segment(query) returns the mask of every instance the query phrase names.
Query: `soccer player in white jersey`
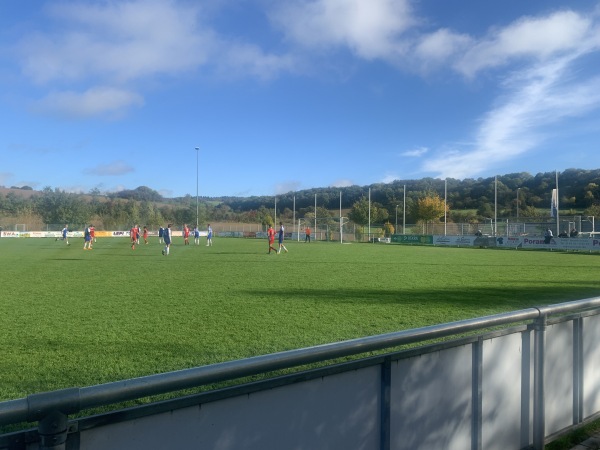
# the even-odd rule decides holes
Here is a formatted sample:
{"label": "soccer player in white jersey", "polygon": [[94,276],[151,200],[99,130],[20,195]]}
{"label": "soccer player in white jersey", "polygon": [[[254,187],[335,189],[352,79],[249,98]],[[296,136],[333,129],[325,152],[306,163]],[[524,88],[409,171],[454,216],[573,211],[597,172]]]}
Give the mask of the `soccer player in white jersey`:
{"label": "soccer player in white jersey", "polygon": [[280,222],[280,228],[278,233],[279,243],[279,248],[277,252],[278,255],[280,253],[282,249],[287,253],[288,251],[284,244],[283,245],[284,237],[284,227],[282,222]]}
{"label": "soccer player in white jersey", "polygon": [[162,250],[162,254],[168,256],[169,254],[172,237],[171,224],[168,224],[167,228],[164,229],[163,233],[163,237],[165,245],[165,248]]}
{"label": "soccer player in white jersey", "polygon": [[65,226],[62,231],[62,240],[66,241],[66,244],[69,245],[68,238],[68,224],[65,224]]}
{"label": "soccer player in white jersey", "polygon": [[212,228],[210,224],[208,224],[207,235],[207,242],[206,246],[212,246],[212,240],[213,232]]}

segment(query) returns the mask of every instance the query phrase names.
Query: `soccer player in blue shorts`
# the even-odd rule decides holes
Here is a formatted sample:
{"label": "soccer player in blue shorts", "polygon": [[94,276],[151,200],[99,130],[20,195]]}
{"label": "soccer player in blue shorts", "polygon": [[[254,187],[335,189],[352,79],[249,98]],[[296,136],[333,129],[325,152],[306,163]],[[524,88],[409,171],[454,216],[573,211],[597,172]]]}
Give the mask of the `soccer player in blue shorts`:
{"label": "soccer player in blue shorts", "polygon": [[200,239],[200,233],[198,227],[199,226],[196,226],[193,231],[194,237],[194,241],[196,245],[199,245]]}
{"label": "soccer player in blue shorts", "polygon": [[83,249],[86,250],[86,249],[91,250],[92,248],[91,237],[91,233],[90,229],[91,225],[90,226],[85,228],[84,235],[84,244]]}
{"label": "soccer player in blue shorts", "polygon": [[165,247],[162,251],[162,254],[168,256],[170,248],[172,235],[171,226],[171,224],[168,224],[167,228],[164,229],[163,233],[163,237],[165,245]]}
{"label": "soccer player in blue shorts", "polygon": [[67,242],[65,243],[68,245],[69,245],[68,238],[68,224],[65,224],[65,226],[62,231],[62,240]]}
{"label": "soccer player in blue shorts", "polygon": [[282,222],[280,222],[280,228],[278,234],[279,245],[279,249],[277,250],[277,254],[280,254],[282,247],[287,254],[288,251],[283,243],[284,239],[284,227]]}
{"label": "soccer player in blue shorts", "polygon": [[212,246],[212,240],[213,232],[212,228],[210,224],[208,224],[207,237],[207,242],[206,246]]}

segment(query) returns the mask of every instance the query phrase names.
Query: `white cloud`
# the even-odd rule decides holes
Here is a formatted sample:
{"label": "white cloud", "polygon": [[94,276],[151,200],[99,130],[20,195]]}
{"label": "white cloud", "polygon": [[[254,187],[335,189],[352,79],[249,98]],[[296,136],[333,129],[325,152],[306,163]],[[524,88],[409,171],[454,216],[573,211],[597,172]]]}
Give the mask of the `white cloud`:
{"label": "white cloud", "polygon": [[515,158],[538,147],[555,132],[552,127],[565,120],[585,114],[600,108],[600,78],[594,77],[590,78],[576,69],[584,58],[600,49],[600,40],[597,26],[589,19],[571,11],[561,11],[542,17],[529,17],[518,20],[504,28],[495,29],[486,37],[478,42],[473,41],[470,49],[455,63],[454,68],[470,78],[485,69],[508,65],[516,61],[521,64],[499,83],[505,94],[497,99],[497,104],[485,114],[474,135],[473,143],[469,147],[456,146],[427,160],[422,167],[427,171],[437,172],[438,176],[460,178],[483,172],[501,163]]}
{"label": "white cloud", "polygon": [[133,92],[116,88],[106,87],[94,87],[82,93],[70,91],[58,92],[53,92],[49,94],[44,98],[33,103],[33,109],[44,114],[57,115],[69,117],[88,117],[107,114],[117,116],[127,109],[134,106],[142,106],[144,102],[141,96]]}
{"label": "white cloud", "polygon": [[508,81],[506,85],[509,91],[504,101],[486,114],[478,130],[473,144],[470,149],[465,150],[457,148],[426,161],[423,166],[425,170],[436,172],[443,177],[461,178],[479,173],[504,161],[513,159],[539,145],[552,135],[552,125],[566,119],[576,117],[600,108],[600,76],[572,83],[570,79],[572,65],[579,54],[540,63],[532,68],[517,74]]}
{"label": "white cloud", "polygon": [[138,93],[162,76],[178,76],[183,73],[191,73],[201,67],[209,67],[227,78],[242,76],[268,80],[284,72],[293,72],[298,62],[294,56],[273,54],[263,51],[258,45],[222,37],[200,20],[208,17],[197,3],[168,0],[130,0],[132,1],[87,3],[82,1],[51,3],[45,9],[57,26],[51,29],[34,32],[21,40],[16,47],[23,74],[34,83],[52,92],[37,101],[34,110],[46,113],[56,113],[70,117],[87,117],[107,113],[117,117],[132,106],[141,106],[143,102],[142,94],[133,92],[132,85]]}
{"label": "white cloud", "polygon": [[420,157],[426,154],[429,150],[427,147],[420,147],[418,148],[412,149],[401,153],[401,156],[412,157]]}
{"label": "white cloud", "polygon": [[22,41],[18,47],[24,74],[38,84],[84,82],[99,78],[106,84],[124,84],[159,75],[175,76],[181,73],[194,71],[203,66],[222,68],[221,73],[238,74],[265,79],[271,78],[283,71],[292,71],[297,61],[290,55],[278,55],[265,52],[256,45],[222,37],[200,20],[203,16],[201,8],[194,3],[185,3],[172,0],[134,0],[123,2],[109,2],[95,5],[84,3],[64,3],[52,4],[49,8],[51,15],[59,24],[58,31],[33,34]]}
{"label": "white cloud", "polygon": [[154,74],[173,74],[196,67],[207,59],[206,50],[212,43],[212,33],[197,30],[195,21],[199,10],[169,1],[145,1],[111,2],[94,5],[85,3],[57,3],[49,6],[51,14],[61,26],[54,32],[38,32],[23,40],[19,46],[24,73],[37,83],[58,82],[71,82],[98,76],[117,82],[123,82]]}
{"label": "white cloud", "polygon": [[414,25],[414,20],[411,14],[410,2],[406,0],[371,0],[367,3],[363,0],[315,0],[313,1],[299,1],[284,3],[271,16],[274,22],[291,41],[306,47],[327,49],[340,46],[348,48],[364,59],[385,58],[398,51],[396,37]]}
{"label": "white cloud", "polygon": [[107,176],[117,176],[122,175],[128,173],[134,172],[134,168],[130,165],[122,161],[115,161],[111,163],[104,165],[99,165],[93,168],[86,169],[84,173],[92,175]]}
{"label": "white cloud", "polygon": [[[163,76],[175,76],[209,65],[221,75],[252,77],[267,81],[283,73],[297,71],[302,57],[315,56],[315,49],[325,52],[346,49],[359,59],[381,59],[425,71],[450,68],[471,79],[487,69],[500,67],[514,71],[510,79],[494,80],[506,91],[490,111],[485,113],[469,147],[457,147],[428,161],[425,168],[452,176],[469,175],[530,150],[542,141],[543,128],[598,107],[598,79],[576,79],[572,69],[575,62],[600,48],[600,33],[596,24],[598,16],[587,16],[566,9],[539,17],[523,17],[504,27],[492,28],[482,39],[444,27],[425,31],[409,0],[303,0],[273,1],[272,23],[288,41],[273,46],[292,44],[290,52],[269,53],[258,44],[222,36],[203,22],[206,18],[198,2],[177,2],[173,0],[132,0],[91,4],[83,1],[51,3],[48,9],[58,25],[53,31],[38,31],[19,44],[23,73],[44,88],[51,87],[52,91],[33,105],[37,111],[74,117],[87,117],[100,115],[119,116],[126,110],[143,105],[141,81]],[[424,147],[405,151],[401,156],[420,157],[433,152]],[[300,185],[297,181],[276,186],[276,193],[293,191]],[[339,180],[334,186],[353,185],[350,180]]]}
{"label": "white cloud", "polygon": [[387,183],[385,184],[391,183],[399,179],[400,178],[397,174],[393,174],[389,173],[390,174],[387,174],[382,178],[381,183]]}
{"label": "white cloud", "polygon": [[331,186],[334,187],[338,188],[343,187],[349,187],[354,185],[355,184],[352,180],[348,179],[339,179],[335,181],[334,181]]}
{"label": "white cloud", "polygon": [[516,58],[528,58],[536,60],[548,58],[568,52],[578,51],[590,39],[597,40],[591,21],[572,11],[560,11],[545,17],[528,17],[520,19],[506,27],[492,31],[487,37],[476,43],[455,63],[455,69],[467,76],[472,76],[477,72],[484,69],[504,65]]}
{"label": "white cloud", "polygon": [[290,192],[296,191],[300,188],[301,184],[299,181],[289,181],[287,182],[279,183],[275,185],[274,191],[275,195],[284,194]]}
{"label": "white cloud", "polygon": [[473,39],[469,35],[457,33],[445,28],[442,28],[431,33],[421,35],[416,42],[413,50],[415,58],[421,70],[428,71],[446,64],[455,56],[463,52],[473,43]]}

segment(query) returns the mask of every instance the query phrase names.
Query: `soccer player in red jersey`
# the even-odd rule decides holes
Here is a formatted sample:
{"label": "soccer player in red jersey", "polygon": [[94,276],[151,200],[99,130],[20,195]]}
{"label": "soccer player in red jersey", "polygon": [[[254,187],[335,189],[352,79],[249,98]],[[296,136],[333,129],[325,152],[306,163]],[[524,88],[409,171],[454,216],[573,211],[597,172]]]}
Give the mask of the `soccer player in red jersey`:
{"label": "soccer player in red jersey", "polygon": [[184,243],[184,245],[189,245],[189,240],[190,230],[186,223],[185,225],[184,223],[183,231]]}
{"label": "soccer player in red jersey", "polygon": [[132,227],[130,231],[131,245],[132,250],[135,250],[135,245],[138,239],[139,239],[139,235],[138,232],[139,228],[136,224],[134,227]]}
{"label": "soccer player in red jersey", "polygon": [[269,244],[269,249],[268,253],[270,254],[272,249],[276,254],[277,252],[278,251],[274,248],[275,232],[272,226],[270,224],[267,232]]}

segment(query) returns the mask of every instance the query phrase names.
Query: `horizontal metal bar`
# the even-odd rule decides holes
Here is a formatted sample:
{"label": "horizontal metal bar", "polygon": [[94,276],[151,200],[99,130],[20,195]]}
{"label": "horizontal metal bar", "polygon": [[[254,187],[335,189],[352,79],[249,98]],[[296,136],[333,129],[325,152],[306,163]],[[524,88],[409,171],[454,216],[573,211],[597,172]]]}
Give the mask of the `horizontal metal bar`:
{"label": "horizontal metal bar", "polygon": [[0,425],[3,425],[21,422],[26,420],[29,409],[27,398],[21,398],[21,399],[5,401],[0,403]]}
{"label": "horizontal metal bar", "polygon": [[[76,388],[31,395],[24,399],[13,400],[0,403],[0,425],[37,420],[43,417],[51,410],[68,404],[71,413],[86,409],[179,390],[297,366],[413,343],[425,341],[506,324],[535,319],[541,315],[541,311],[548,315],[596,307],[600,307],[600,297],[537,308],[533,308],[396,332],[281,352],[221,363],[80,388]],[[44,397],[42,403],[38,399],[39,395]],[[77,405],[78,411],[73,411],[73,405]],[[65,402],[65,396],[69,396],[69,401]]]}
{"label": "horizontal metal bar", "polygon": [[573,301],[539,307],[540,313],[548,316],[553,315],[563,314],[571,312],[579,311],[592,308],[600,307],[600,297],[596,297],[592,298]]}

